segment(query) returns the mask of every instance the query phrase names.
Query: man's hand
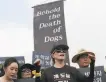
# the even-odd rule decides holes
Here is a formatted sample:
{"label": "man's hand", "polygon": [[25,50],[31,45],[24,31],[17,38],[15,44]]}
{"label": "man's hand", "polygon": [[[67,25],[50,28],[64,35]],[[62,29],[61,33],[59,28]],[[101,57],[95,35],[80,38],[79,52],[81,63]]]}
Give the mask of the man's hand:
{"label": "man's hand", "polygon": [[96,57],[95,59],[95,55],[89,54],[88,55],[88,56],[90,59],[95,61]]}

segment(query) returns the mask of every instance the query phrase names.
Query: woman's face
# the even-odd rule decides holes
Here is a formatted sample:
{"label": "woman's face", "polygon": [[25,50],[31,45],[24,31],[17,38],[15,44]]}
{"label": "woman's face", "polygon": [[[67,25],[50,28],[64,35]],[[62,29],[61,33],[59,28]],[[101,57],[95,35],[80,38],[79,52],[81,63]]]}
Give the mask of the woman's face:
{"label": "woman's face", "polygon": [[13,78],[17,76],[18,68],[18,64],[14,62],[12,63],[8,66],[9,67],[4,68],[5,74],[8,78],[9,79],[15,79]]}
{"label": "woman's face", "polygon": [[83,54],[85,55],[81,55],[78,61],[79,66],[83,68],[84,67],[88,67],[91,61],[91,60],[88,56],[88,54]]}
{"label": "woman's face", "polygon": [[30,69],[26,68],[25,67],[22,71],[22,76],[21,74],[22,78],[31,78],[32,77],[32,73]]}
{"label": "woman's face", "polygon": [[53,58],[57,60],[65,60],[66,56],[66,52],[68,51],[62,50],[56,50],[52,55]]}

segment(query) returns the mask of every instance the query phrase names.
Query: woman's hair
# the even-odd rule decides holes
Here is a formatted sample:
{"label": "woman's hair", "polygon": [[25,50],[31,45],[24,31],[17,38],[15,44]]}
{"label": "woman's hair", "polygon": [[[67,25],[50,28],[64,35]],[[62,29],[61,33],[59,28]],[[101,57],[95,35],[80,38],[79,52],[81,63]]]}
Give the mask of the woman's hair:
{"label": "woman's hair", "polygon": [[53,64],[55,64],[55,60],[52,56],[52,60]]}
{"label": "woman's hair", "polygon": [[10,64],[15,62],[16,63],[17,63],[19,67],[18,61],[14,58],[12,57],[7,59],[6,59],[3,66],[2,66],[1,70],[0,77],[4,75],[5,73],[3,68],[7,68]]}
{"label": "woman's hair", "polygon": [[0,77],[4,75],[5,73],[3,69],[3,65],[1,69],[0,68],[1,73],[0,71]]}
{"label": "woman's hair", "polygon": [[9,57],[11,58],[6,59],[4,63],[3,67],[6,68],[12,63],[14,63],[14,62],[18,64],[19,67],[19,64],[17,60],[13,57]]}

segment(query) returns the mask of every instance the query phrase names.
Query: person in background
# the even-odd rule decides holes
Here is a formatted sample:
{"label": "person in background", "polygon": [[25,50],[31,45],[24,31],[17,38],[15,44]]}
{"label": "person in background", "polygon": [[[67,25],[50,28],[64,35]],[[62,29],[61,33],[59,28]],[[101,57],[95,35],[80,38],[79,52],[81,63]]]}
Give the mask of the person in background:
{"label": "person in background", "polygon": [[80,68],[85,68],[90,66],[88,65],[92,65],[91,60],[91,58],[89,58],[89,55],[95,56],[96,55],[92,52],[84,50],[86,49],[81,49],[74,57],[73,55],[72,61],[73,63],[77,63],[78,64]]}
{"label": "person in background", "polygon": [[4,73],[0,78],[0,82],[14,82],[14,77],[16,77],[18,72],[19,65],[16,59],[12,57],[7,59],[6,59],[4,63],[3,68]]}
{"label": "person in background", "polygon": [[37,59],[35,60],[33,65],[35,69],[32,71],[32,72],[34,76],[34,78],[39,77],[40,79],[41,73],[41,68],[40,59]]}
{"label": "person in background", "polygon": [[41,60],[40,59],[36,59],[34,62],[34,64],[33,64],[35,69],[32,71],[33,77],[34,78],[36,79],[36,82],[40,82],[41,74]]}
{"label": "person in background", "polygon": [[43,74],[41,76],[41,82],[93,82],[94,76],[94,68],[95,56],[88,54],[90,55],[88,55],[91,60],[92,65],[91,65],[90,69],[90,73],[89,77],[85,77],[87,76],[81,74],[76,68],[71,66],[65,65],[65,58],[67,54],[66,54],[68,51],[69,47],[67,45],[61,44],[59,45],[57,45],[52,48],[51,52],[51,56],[53,60],[54,65],[44,70]]}
{"label": "person in background", "polygon": [[[40,78],[41,74],[40,75],[38,71],[40,71],[39,68],[40,70],[40,66],[38,66],[39,64],[38,65],[39,61],[37,61],[33,63],[35,64],[33,65],[28,63],[21,66],[19,70],[18,77],[19,79],[23,79],[34,78],[35,80],[35,82],[40,82]],[[38,73],[37,74],[37,72],[38,72]]]}
{"label": "person in background", "polygon": [[33,76],[32,72],[34,68],[34,66],[28,63],[27,63],[23,65],[19,68],[18,77],[19,79],[32,78],[33,78]]}

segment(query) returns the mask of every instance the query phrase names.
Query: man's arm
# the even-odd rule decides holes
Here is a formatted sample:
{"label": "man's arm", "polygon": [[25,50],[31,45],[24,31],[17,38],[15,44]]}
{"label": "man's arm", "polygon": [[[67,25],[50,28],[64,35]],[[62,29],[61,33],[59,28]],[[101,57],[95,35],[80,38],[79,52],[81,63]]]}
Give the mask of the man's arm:
{"label": "man's arm", "polygon": [[78,82],[93,82],[94,78],[94,68],[95,60],[91,60],[90,67],[90,75],[88,77],[84,75],[82,75],[78,70],[77,73],[77,78]]}
{"label": "man's arm", "polygon": [[88,79],[92,79],[93,81],[94,77],[94,72],[95,60],[92,60],[91,58],[90,69],[90,74],[88,78]]}

